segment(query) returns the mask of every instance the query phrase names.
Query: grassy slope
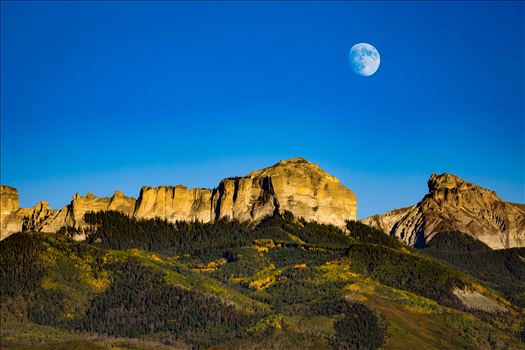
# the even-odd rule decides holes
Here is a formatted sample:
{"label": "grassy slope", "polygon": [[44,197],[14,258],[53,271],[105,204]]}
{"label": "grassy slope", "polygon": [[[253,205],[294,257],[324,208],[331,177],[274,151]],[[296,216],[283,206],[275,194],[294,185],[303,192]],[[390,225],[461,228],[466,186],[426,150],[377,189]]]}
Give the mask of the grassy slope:
{"label": "grassy slope", "polygon": [[[233,340],[227,340],[215,348],[251,347],[264,349],[271,346],[293,349],[329,349],[335,333],[333,326],[343,314],[325,316],[311,313],[313,306],[320,300],[339,297],[368,306],[378,314],[386,326],[386,338],[385,349],[423,348],[427,349],[516,348],[522,346],[516,336],[520,329],[521,316],[515,313],[501,316],[497,321],[482,320],[473,313],[440,305],[437,301],[406,291],[420,291],[409,284],[428,283],[424,279],[418,280],[421,271],[412,269],[410,265],[425,269],[429,266],[422,257],[394,244],[392,248],[349,240],[345,249],[319,247],[318,237],[314,236],[315,244],[306,243],[312,236],[305,233],[298,234],[297,227],[285,227],[280,237],[288,237],[287,241],[274,241],[271,237],[273,230],[265,230],[264,237],[231,251],[235,258],[225,260],[155,253],[136,249],[124,250],[108,250],[89,248],[87,253],[78,254],[74,247],[80,244],[58,236],[49,235],[36,237],[46,249],[38,256],[45,264],[45,274],[41,281],[42,288],[60,291],[65,299],[64,319],[79,316],[89,307],[90,300],[106,290],[115,278],[110,271],[98,268],[97,262],[116,263],[136,258],[142,264],[162,273],[167,284],[215,295],[224,302],[233,305],[241,312],[257,316],[254,322],[246,328],[242,335]],[[14,300],[2,304],[2,349],[28,349],[109,348],[114,349],[161,348],[162,333],[147,335],[148,344],[138,340],[118,340],[97,335],[88,335],[36,324],[6,311],[6,306]],[[438,276],[453,276],[465,284],[481,290],[490,297],[505,302],[496,292],[477,286],[474,279],[444,266],[436,269]],[[385,251],[389,251],[378,272],[362,264],[370,254],[381,257]],[[398,279],[408,272],[416,279],[401,284],[405,290],[399,288]],[[389,266],[389,259],[407,262],[402,266]],[[183,344],[172,342],[168,348],[184,348]],[[89,341],[80,340],[90,336]],[[50,347],[49,343],[60,343]]]}

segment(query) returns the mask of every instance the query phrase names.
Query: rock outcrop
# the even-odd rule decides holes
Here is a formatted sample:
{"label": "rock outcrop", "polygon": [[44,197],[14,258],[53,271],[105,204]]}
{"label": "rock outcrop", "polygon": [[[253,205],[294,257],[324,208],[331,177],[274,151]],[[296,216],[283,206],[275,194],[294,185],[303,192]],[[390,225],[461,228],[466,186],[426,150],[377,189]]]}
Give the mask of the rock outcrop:
{"label": "rock outcrop", "polygon": [[3,222],[4,217],[10,214],[15,211],[19,208],[19,198],[17,189],[9,186],[0,185],[0,218]]}
{"label": "rock outcrop", "polygon": [[32,208],[18,208],[18,193],[16,189],[6,186],[2,186],[0,194],[1,200],[1,205],[0,240],[15,232],[26,230],[31,230],[50,233],[51,232],[56,232],[63,227],[73,227],[78,229],[85,227],[84,218],[84,214],[89,211],[112,210],[117,210],[129,215],[133,215],[135,207],[135,199],[125,196],[120,192],[116,191],[112,197],[101,198],[97,197],[90,193],[85,196],[75,195],[71,203],[58,210],[51,209],[48,203],[44,201],[40,201]]}
{"label": "rock outcrop", "polygon": [[1,239],[16,231],[28,229],[46,232],[54,232],[65,226],[81,229],[85,227],[84,214],[89,211],[116,210],[137,218],[161,218],[170,222],[181,221],[192,221],[211,222],[224,218],[236,219],[240,221],[258,221],[267,216],[288,211],[309,221],[313,220],[322,223],[344,226],[346,220],[354,220],[356,216],[356,198],[353,192],[340,183],[338,179],[330,175],[316,165],[301,158],[294,158],[277,163],[270,167],[255,171],[243,177],[223,179],[216,189],[189,189],[183,186],[143,187],[137,200],[116,191],[112,197],[99,198],[90,193],[85,196],[76,194],[70,204],[59,210],[52,210],[46,202],[40,202],[33,208],[18,208],[18,194],[15,188],[2,186],[2,210]]}
{"label": "rock outcrop", "polygon": [[459,231],[467,234],[483,242],[493,249],[520,247],[525,246],[525,211],[518,205],[507,202],[499,198],[495,192],[480,187],[451,174],[434,175],[430,177],[428,184],[429,192],[421,201],[414,206],[390,212],[380,216],[374,216],[361,221],[367,224],[380,228],[391,235],[397,237],[409,245],[421,247],[431,240],[437,233],[449,231]]}
{"label": "rock outcrop", "polygon": [[97,197],[90,193],[85,196],[75,194],[70,205],[71,213],[68,217],[70,221],[65,224],[77,228],[81,228],[85,226],[84,217],[85,213],[90,211],[95,212],[100,211],[115,210],[120,211],[129,216],[133,215],[136,201],[134,198],[124,196],[122,192],[116,190],[112,197]]}
{"label": "rock outcrop", "polygon": [[243,220],[258,220],[275,212],[291,211],[295,216],[323,223],[329,223],[338,226],[344,226],[346,220],[355,219],[357,205],[355,196],[352,191],[341,184],[338,179],[330,175],[316,165],[301,158],[295,158],[280,162],[271,167],[255,171],[244,177],[223,180],[215,192],[212,200],[213,208],[218,217],[228,217]]}
{"label": "rock outcrop", "polygon": [[212,190],[206,189],[189,189],[180,185],[178,186],[167,186],[153,187],[145,186],[141,189],[134,215],[135,217],[147,219],[156,217],[164,219],[171,222],[180,221],[194,221],[209,222],[214,220],[211,214],[211,204]]}
{"label": "rock outcrop", "polygon": [[355,219],[356,211],[356,196],[335,178],[313,164],[301,158],[295,158],[282,161],[270,167],[255,171],[243,177],[223,179],[216,189],[189,189],[183,186],[143,187],[138,198],[134,216],[138,218],[146,218],[159,217],[172,222],[179,220],[198,220],[204,222],[211,222],[223,218],[236,219],[240,221],[257,221],[267,216],[288,211],[309,221],[313,220],[343,227],[346,220]]}
{"label": "rock outcrop", "polygon": [[21,230],[22,226],[23,217],[16,217],[16,213],[19,209],[19,198],[17,189],[10,186],[0,185],[0,239],[5,238],[5,235],[9,233],[14,232]]}
{"label": "rock outcrop", "polygon": [[382,215],[375,215],[367,218],[360,221],[366,224],[380,229],[386,233],[390,233],[397,222],[402,218],[410,211],[416,206],[411,206],[404,208],[397,209],[387,212]]}

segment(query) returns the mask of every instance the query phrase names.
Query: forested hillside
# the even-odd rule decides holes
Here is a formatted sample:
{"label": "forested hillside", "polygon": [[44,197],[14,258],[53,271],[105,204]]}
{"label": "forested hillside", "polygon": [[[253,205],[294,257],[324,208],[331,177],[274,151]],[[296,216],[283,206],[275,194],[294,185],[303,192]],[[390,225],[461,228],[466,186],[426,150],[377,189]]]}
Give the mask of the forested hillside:
{"label": "forested hillside", "polygon": [[[446,241],[435,242],[440,249],[430,247],[424,253],[407,247],[378,230],[357,222],[349,222],[347,232],[335,227],[296,219],[289,213],[268,218],[257,224],[225,220],[210,224],[183,222],[171,224],[161,220],[137,220],[117,212],[86,213],[85,221],[93,226],[83,243],[67,238],[75,232],[65,230],[56,234],[17,233],[0,242],[2,349],[47,349],[46,344],[58,343],[55,347],[130,348],[170,348],[337,349],[399,349],[414,348],[437,349],[516,349],[524,347],[523,336],[524,322],[519,293],[506,291],[509,281],[520,281],[519,265],[498,280],[489,278],[501,270],[476,272],[471,265],[453,262]],[[503,267],[514,264],[512,258],[502,258]],[[472,254],[493,252],[477,247]]]}
{"label": "forested hillside", "polygon": [[436,236],[422,252],[437,259],[477,278],[483,281],[490,287],[498,291],[510,301],[521,308],[525,308],[525,248],[516,248],[493,250],[478,240],[460,232],[444,232]]}

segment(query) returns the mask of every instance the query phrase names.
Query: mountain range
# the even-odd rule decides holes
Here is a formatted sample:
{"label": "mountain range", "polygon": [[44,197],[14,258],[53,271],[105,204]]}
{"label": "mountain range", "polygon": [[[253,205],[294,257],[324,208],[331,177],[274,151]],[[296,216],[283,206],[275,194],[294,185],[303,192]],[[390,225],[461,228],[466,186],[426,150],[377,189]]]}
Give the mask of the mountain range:
{"label": "mountain range", "polygon": [[525,349],[525,255],[522,205],[502,201],[495,193],[448,174],[430,176],[428,193],[414,206],[356,221],[357,202],[354,193],[318,166],[298,157],[240,177],[223,179],[215,189],[188,189],[182,186],[143,187],[137,200],[118,192],[107,198],[75,195],[71,203],[57,211],[42,201],[32,208],[19,208],[17,190],[6,185],[1,187],[0,296],[0,346],[1,350],[137,349],[287,349]]}
{"label": "mountain range", "polygon": [[[255,222],[272,215],[289,211],[295,216],[310,221],[344,227],[347,220],[356,220],[357,200],[353,192],[318,166],[302,158],[291,158],[241,177],[223,179],[215,189],[191,189],[181,186],[142,187],[138,198],[129,197],[118,191],[111,197],[97,197],[90,193],[84,196],[75,194],[71,202],[59,210],[52,210],[47,202],[41,201],[32,208],[19,208],[17,189],[7,186],[1,186],[0,221],[0,240],[17,231],[28,230],[44,232],[55,232],[64,227],[71,227],[80,231],[76,239],[84,239],[81,230],[86,227],[83,216],[88,212],[115,210],[138,219],[161,218],[169,222],[188,221],[212,222],[225,218]],[[450,231],[459,231],[478,239],[494,249],[525,247],[525,206],[507,202],[499,198],[494,191],[485,189],[450,174],[433,174],[428,181],[429,193],[416,205],[363,219],[363,223],[376,227],[412,246],[423,247],[439,232]]]}

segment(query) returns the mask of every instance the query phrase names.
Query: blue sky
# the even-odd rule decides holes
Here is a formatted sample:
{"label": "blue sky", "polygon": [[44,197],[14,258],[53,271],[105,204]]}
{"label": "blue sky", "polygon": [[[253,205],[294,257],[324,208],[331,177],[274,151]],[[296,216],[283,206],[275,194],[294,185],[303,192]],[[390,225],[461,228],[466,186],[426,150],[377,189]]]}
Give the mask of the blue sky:
{"label": "blue sky", "polygon": [[[116,188],[136,197],[142,185],[183,184],[192,187],[215,187],[222,177],[242,175],[286,158],[302,156],[336,176],[357,194],[359,218],[415,203],[427,192],[426,181],[432,173],[450,172],[495,191],[504,199],[524,203],[524,2],[283,2],[232,2],[228,3],[136,2],[1,2],[1,182],[19,188],[21,206],[31,206],[43,198],[57,209],[70,201],[74,192],[111,195]],[[381,56],[381,68],[371,77],[354,75],[347,59],[348,51],[357,42],[368,42],[377,48]]]}

